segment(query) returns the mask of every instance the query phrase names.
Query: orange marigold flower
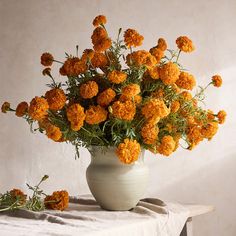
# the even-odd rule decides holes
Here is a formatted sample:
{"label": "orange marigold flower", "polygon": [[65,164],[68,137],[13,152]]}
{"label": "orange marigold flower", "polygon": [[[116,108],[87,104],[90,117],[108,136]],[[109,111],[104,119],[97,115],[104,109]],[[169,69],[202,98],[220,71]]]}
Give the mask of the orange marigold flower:
{"label": "orange marigold flower", "polygon": [[16,109],[16,116],[21,117],[25,115],[28,111],[28,103],[26,102],[22,102],[20,103],[19,103]]}
{"label": "orange marigold flower", "polygon": [[131,84],[133,83],[129,84],[122,88],[122,95],[127,96],[125,97],[129,97],[131,98],[137,95],[141,92],[140,87],[138,84]]}
{"label": "orange marigold flower", "polygon": [[98,15],[98,17],[97,15],[93,21],[93,25],[96,27],[100,25],[102,25],[106,24],[107,21],[106,16],[102,15]]}
{"label": "orange marigold flower", "polygon": [[27,203],[26,202],[27,195],[19,189],[13,189],[10,191],[11,199],[12,197],[14,201],[17,201],[21,204]]}
{"label": "orange marigold flower", "polygon": [[151,97],[153,98],[160,99],[164,98],[165,94],[165,93],[163,89],[156,89],[155,91],[151,93]]}
{"label": "orange marigold flower", "polygon": [[110,72],[109,72],[107,77],[110,82],[117,84],[119,84],[125,81],[127,77],[127,74],[121,71],[114,70]]}
{"label": "orange marigold flower", "polygon": [[181,72],[178,79],[177,78],[176,85],[179,86],[181,88],[189,90],[192,90],[196,84],[196,82],[194,76],[186,72]]}
{"label": "orange marigold flower", "polygon": [[86,115],[85,121],[89,124],[93,125],[94,124],[98,124],[106,120],[107,118],[107,116],[108,112],[102,107],[98,105],[99,106],[90,106],[88,110],[87,109],[85,113]]}
{"label": "orange marigold flower", "polygon": [[139,95],[135,95],[134,97],[126,96],[123,94],[121,94],[120,98],[119,96],[119,101],[123,102],[128,101],[132,101],[136,104],[140,104],[142,100],[142,97]]}
{"label": "orange marigold flower", "polygon": [[163,51],[165,51],[167,48],[167,44],[165,40],[166,39],[160,38],[158,39],[157,48]]}
{"label": "orange marigold flower", "polygon": [[114,102],[112,106],[111,105],[112,113],[116,118],[128,121],[134,120],[133,119],[136,112],[136,107],[134,102],[129,100],[128,101],[122,102],[118,101]]}
{"label": "orange marigold flower", "polygon": [[179,101],[173,101],[171,104],[171,112],[175,113],[179,110],[180,106],[180,105]]}
{"label": "orange marigold flower", "polygon": [[165,64],[161,67],[160,68],[159,72],[160,76],[160,78],[165,85],[169,85],[175,83],[179,77],[180,73],[179,69],[177,65],[171,62],[167,62],[169,63]]}
{"label": "orange marigold flower", "polygon": [[31,100],[29,108],[29,115],[32,119],[36,120],[40,120],[44,118],[47,114],[49,107],[47,100],[45,98],[37,97],[37,96]]}
{"label": "orange marigold flower", "polygon": [[161,118],[166,117],[170,112],[170,111],[165,104],[163,100],[159,100],[159,99],[152,98],[144,104],[141,111],[145,118],[148,119],[154,119],[158,117]]}
{"label": "orange marigold flower", "polygon": [[204,138],[208,138],[206,139],[211,140],[216,133],[217,133],[218,129],[218,122],[209,122],[208,124],[202,127],[201,132]]}
{"label": "orange marigold flower", "polygon": [[62,137],[62,133],[61,131],[57,126],[53,125],[48,125],[46,129],[46,133],[47,137],[55,141],[57,141],[61,139]]}
{"label": "orange marigold flower", "polygon": [[10,110],[10,103],[8,102],[4,102],[2,105],[1,109],[2,113],[5,113]]}
{"label": "orange marigold flower", "polygon": [[164,55],[164,51],[163,51],[160,49],[156,47],[154,47],[150,49],[150,53],[156,58],[157,63],[160,63],[161,60]]}
{"label": "orange marigold flower", "polygon": [[207,118],[209,121],[213,121],[215,118],[214,112],[211,110],[207,110]]}
{"label": "orange marigold flower", "polygon": [[92,98],[98,94],[98,84],[94,81],[89,81],[81,85],[79,89],[81,97],[85,99],[88,99]]}
{"label": "orange marigold flower", "polygon": [[83,126],[84,122],[86,116],[84,112],[84,109],[80,104],[76,103],[78,104],[73,104],[68,107],[66,111],[68,120],[70,121],[71,125],[71,129],[75,131],[78,131]]}
{"label": "orange marigold flower", "polygon": [[64,76],[66,75],[69,76],[78,76],[78,75],[86,72],[87,68],[86,62],[83,60],[76,57],[72,58],[68,58],[64,63],[64,64],[60,69],[60,74]]}
{"label": "orange marigold flower", "polygon": [[91,49],[85,49],[81,58],[81,60],[85,62],[86,64],[89,59],[91,61],[94,56],[95,52]]}
{"label": "orange marigold flower", "polygon": [[91,60],[92,66],[96,68],[102,68],[108,65],[108,60],[106,56],[102,53],[96,53],[95,51],[93,58]]}
{"label": "orange marigold flower", "polygon": [[181,91],[180,97],[185,101],[190,101],[192,98],[191,92],[190,94],[188,91],[183,91],[182,93]]}
{"label": "orange marigold flower", "polygon": [[212,78],[212,82],[215,87],[221,87],[222,83],[222,79],[221,76],[217,75],[214,75]]}
{"label": "orange marigold flower", "polygon": [[202,132],[201,131],[201,127],[197,125],[192,125],[188,127],[187,131],[187,135],[188,141],[192,144],[194,144],[194,147],[196,145],[203,140]]}
{"label": "orange marigold flower", "polygon": [[191,52],[195,50],[195,46],[193,44],[192,40],[190,39],[186,36],[181,36],[177,38],[176,41],[177,47],[182,51],[187,53]]}
{"label": "orange marigold flower", "polygon": [[135,140],[125,139],[124,142],[119,144],[117,148],[116,153],[120,161],[126,164],[129,164],[137,160],[140,154],[141,150],[140,144]]}
{"label": "orange marigold flower", "polygon": [[46,52],[47,53],[43,53],[41,57],[41,64],[45,66],[51,66],[53,62],[54,59],[52,55],[51,54]]}
{"label": "orange marigold flower", "polygon": [[156,66],[157,62],[156,58],[149,52],[144,50],[139,50],[127,55],[126,60],[127,64],[130,65],[134,65],[138,67],[142,66],[146,66],[148,70],[149,69],[155,66]]}
{"label": "orange marigold flower", "polygon": [[152,123],[146,122],[148,123],[145,123],[141,129],[141,135],[143,139],[144,143],[149,144],[154,144],[156,142],[158,133],[159,131],[158,127],[153,123]]}
{"label": "orange marigold flower", "polygon": [[108,35],[105,29],[101,27],[96,27],[98,28],[95,28],[91,37],[93,45],[97,44],[100,40],[108,38]]}
{"label": "orange marigold flower", "polygon": [[39,120],[38,122],[39,128],[46,130],[48,127],[49,125],[50,127],[51,123],[48,118],[47,116],[45,117],[44,118]]}
{"label": "orange marigold flower", "polygon": [[148,69],[148,73],[152,79],[159,79],[159,67],[155,67]]}
{"label": "orange marigold flower", "polygon": [[172,136],[168,135],[162,138],[161,143],[158,148],[158,152],[163,155],[168,156],[174,151],[176,144]]}
{"label": "orange marigold flower", "polygon": [[115,99],[116,95],[115,91],[113,89],[109,88],[105,90],[98,95],[97,99],[97,103],[101,106],[105,107],[107,106]]}
{"label": "orange marigold flower", "polygon": [[227,114],[224,110],[222,110],[218,112],[217,116],[219,124],[223,124],[225,122]]}
{"label": "orange marigold flower", "polygon": [[124,41],[127,47],[130,48],[131,46],[135,47],[143,45],[142,44],[143,39],[144,41],[144,37],[137,32],[136,30],[132,29],[127,29],[124,34]]}
{"label": "orange marigold flower", "polygon": [[93,45],[95,46],[93,47],[96,52],[102,52],[110,48],[112,43],[112,42],[110,38],[104,38],[100,40],[96,42],[97,43]]}
{"label": "orange marigold flower", "polygon": [[49,107],[49,109],[57,111],[63,108],[66,102],[66,96],[63,90],[61,89],[55,88],[46,92],[45,97],[47,100]]}
{"label": "orange marigold flower", "polygon": [[48,67],[46,68],[42,71],[42,73],[45,77],[46,75],[50,76],[51,74],[51,68]]}
{"label": "orange marigold flower", "polygon": [[69,195],[67,191],[63,190],[64,191],[54,191],[52,195],[46,196],[45,200],[44,198],[44,203],[46,208],[55,210],[59,210],[63,211],[64,210],[68,207],[69,201]]}

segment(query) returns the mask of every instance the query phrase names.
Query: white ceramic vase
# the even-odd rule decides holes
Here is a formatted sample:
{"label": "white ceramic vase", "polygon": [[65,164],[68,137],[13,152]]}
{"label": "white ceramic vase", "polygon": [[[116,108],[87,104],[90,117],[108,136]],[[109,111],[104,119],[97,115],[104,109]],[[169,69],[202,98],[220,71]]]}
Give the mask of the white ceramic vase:
{"label": "white ceramic vase", "polygon": [[91,162],[87,169],[86,174],[88,184],[91,192],[98,203],[103,209],[110,210],[120,211],[125,210],[129,210],[136,206],[138,202],[143,196],[146,190],[148,179],[149,172],[147,167],[144,161],[144,151],[142,151],[137,161],[131,164],[123,164],[118,158],[115,153],[115,148],[109,148],[104,150],[99,147],[92,147],[91,154]]}

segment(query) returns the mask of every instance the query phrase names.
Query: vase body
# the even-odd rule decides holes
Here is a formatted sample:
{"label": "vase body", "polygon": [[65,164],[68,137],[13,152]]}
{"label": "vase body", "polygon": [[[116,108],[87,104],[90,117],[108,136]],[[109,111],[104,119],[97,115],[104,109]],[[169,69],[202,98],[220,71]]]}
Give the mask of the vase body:
{"label": "vase body", "polygon": [[140,155],[138,160],[131,164],[125,164],[121,162],[115,153],[115,148],[109,148],[104,150],[99,147],[92,147],[91,156],[91,162],[87,169],[86,174],[87,181],[91,192],[98,203],[103,209],[110,210],[115,210],[119,211],[124,210],[129,210],[136,206],[138,202],[143,196],[144,192],[145,193],[148,181],[148,169],[144,161],[144,151],[142,151]]}

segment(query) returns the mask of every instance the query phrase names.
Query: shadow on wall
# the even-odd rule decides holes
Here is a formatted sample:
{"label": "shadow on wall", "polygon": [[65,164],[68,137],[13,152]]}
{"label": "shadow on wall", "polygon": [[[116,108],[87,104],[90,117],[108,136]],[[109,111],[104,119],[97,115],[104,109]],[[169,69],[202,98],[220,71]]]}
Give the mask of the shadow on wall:
{"label": "shadow on wall", "polygon": [[[157,196],[161,196],[160,195],[166,199],[188,203],[207,204],[214,205],[216,210],[210,214],[198,217],[194,221],[194,235],[199,236],[206,235],[229,236],[235,236],[236,234],[235,218],[231,216],[235,216],[236,196],[235,184],[236,176],[235,168],[236,164],[236,152],[231,152],[222,158],[212,161],[194,172],[193,174],[178,179],[170,185],[161,187],[155,194]],[[227,235],[224,233],[227,232]]]}

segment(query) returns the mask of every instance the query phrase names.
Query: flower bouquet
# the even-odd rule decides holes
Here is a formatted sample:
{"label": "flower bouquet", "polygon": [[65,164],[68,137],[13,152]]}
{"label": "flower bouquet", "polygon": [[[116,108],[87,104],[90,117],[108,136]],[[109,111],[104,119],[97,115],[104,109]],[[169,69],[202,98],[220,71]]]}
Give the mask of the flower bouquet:
{"label": "flower bouquet", "polygon": [[[138,158],[143,148],[159,155],[169,156],[181,146],[190,151],[204,139],[211,140],[218,130],[218,125],[224,123],[226,114],[223,110],[216,113],[201,106],[206,88],[210,86],[220,87],[223,79],[218,75],[214,75],[205,87],[199,87],[192,93],[196,83],[195,77],[191,74],[181,65],[179,60],[182,53],[191,53],[195,48],[193,43],[187,36],[181,36],[176,39],[177,50],[169,50],[166,42],[163,38],[159,38],[156,45],[147,51],[135,49],[143,44],[144,37],[133,29],[127,29],[122,36],[122,29],[118,30],[118,35],[115,41],[110,38],[105,26],[107,21],[105,16],[99,15],[93,21],[94,29],[91,38],[93,49],[85,49],[81,54],[77,46],[75,55],[66,54],[65,62],[56,61],[53,55],[47,52],[41,55],[41,64],[46,67],[42,72],[43,76],[48,76],[51,81],[48,85],[49,89],[45,94],[34,98],[29,102],[21,102],[14,110],[7,101],[2,106],[2,112],[13,111],[19,117],[23,117],[30,125],[34,131],[39,131],[56,142],[63,142],[70,143],[75,146],[77,157],[79,153],[79,147],[83,146],[88,148],[92,146],[105,147],[113,147],[119,161],[126,164],[134,163]],[[51,73],[51,66],[55,63],[62,64],[59,71],[63,82],[59,82]]]}

